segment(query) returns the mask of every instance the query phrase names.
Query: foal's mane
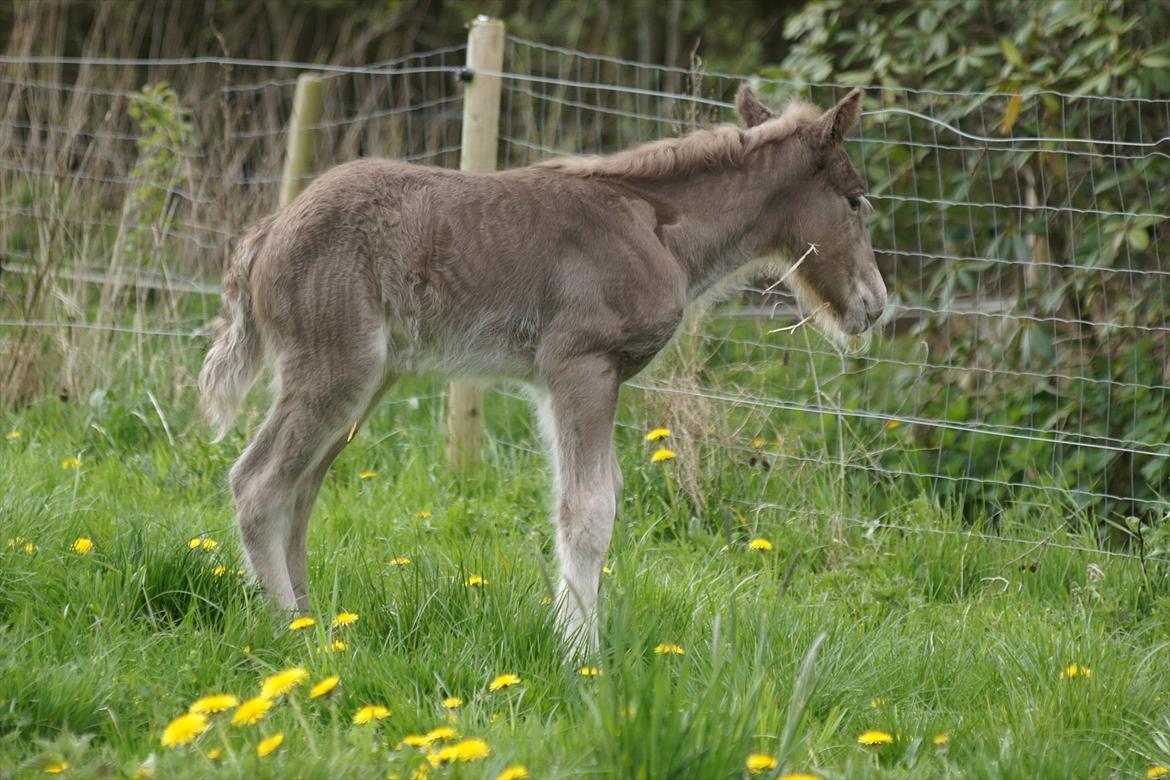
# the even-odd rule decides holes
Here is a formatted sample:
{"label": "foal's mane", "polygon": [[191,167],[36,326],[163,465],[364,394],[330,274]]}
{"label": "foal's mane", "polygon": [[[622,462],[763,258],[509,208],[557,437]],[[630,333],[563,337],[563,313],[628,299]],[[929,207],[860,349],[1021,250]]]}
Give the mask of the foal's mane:
{"label": "foal's mane", "polygon": [[822,111],[811,104],[795,101],[788,104],[781,114],[748,130],[728,124],[697,130],[683,137],[662,139],[605,156],[588,155],[560,157],[536,164],[534,168],[558,171],[569,175],[585,177],[622,177],[648,179],[687,175],[719,167],[735,167],[741,165],[750,152],[764,145],[781,141],[791,137],[797,129],[820,116]]}

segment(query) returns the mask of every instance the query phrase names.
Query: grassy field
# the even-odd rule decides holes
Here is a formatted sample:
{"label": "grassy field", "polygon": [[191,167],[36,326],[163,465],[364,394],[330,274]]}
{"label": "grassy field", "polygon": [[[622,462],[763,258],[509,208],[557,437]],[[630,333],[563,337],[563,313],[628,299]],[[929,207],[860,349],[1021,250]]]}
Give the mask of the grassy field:
{"label": "grassy field", "polygon": [[[0,632],[0,776],[134,776],[492,778],[521,765],[532,778],[733,778],[745,776],[754,753],[761,778],[801,772],[824,778],[1151,777],[1170,760],[1170,572],[1165,564],[1109,555],[1054,511],[1004,519],[996,529],[973,526],[918,491],[843,479],[837,469],[773,465],[766,478],[752,461],[729,456],[686,464],[685,430],[658,444],[642,440],[657,414],[638,392],[626,393],[618,442],[628,485],[603,586],[604,646],[593,676],[566,662],[547,607],[552,538],[544,466],[522,405],[502,395],[491,396],[491,441],[481,476],[461,482],[443,465],[440,384],[421,381],[401,387],[337,461],[318,503],[309,544],[316,624],[296,631],[270,614],[244,576],[224,478],[245,440],[243,430],[214,446],[188,404],[159,405],[141,389],[95,396],[86,404],[47,403],[0,417]],[[167,726],[206,694],[257,697],[264,679],[291,667],[307,674],[253,725],[232,725],[234,709],[208,716],[206,732],[188,744],[164,747]],[[699,502],[683,488],[685,468],[699,469],[706,492]],[[654,447],[678,442],[679,459],[651,463]],[[341,680],[330,694],[313,698],[309,688],[332,674]],[[390,713],[355,725],[355,714],[370,704]],[[428,747],[404,744],[443,726]],[[358,616],[348,626],[331,625],[342,611]],[[519,681],[491,690],[502,674]],[[881,516],[883,526],[849,519]]]}

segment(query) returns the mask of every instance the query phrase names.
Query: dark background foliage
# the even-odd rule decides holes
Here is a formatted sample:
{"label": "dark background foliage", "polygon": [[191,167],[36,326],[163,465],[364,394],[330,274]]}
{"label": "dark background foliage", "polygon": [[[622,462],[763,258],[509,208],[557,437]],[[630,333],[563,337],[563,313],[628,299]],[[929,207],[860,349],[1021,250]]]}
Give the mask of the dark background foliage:
{"label": "dark background foliage", "polygon": [[[0,5],[0,29],[11,30],[7,53],[80,55],[86,53],[135,58],[227,53],[231,56],[360,65],[416,51],[457,44],[466,38],[465,23],[480,13],[505,20],[511,33],[553,44],[649,62],[686,66],[696,48],[713,68],[742,73],[778,59],[788,50],[783,23],[803,6],[798,0],[737,0],[721,3],[681,0],[392,0],[380,2],[353,0],[113,0],[106,2],[46,0],[22,0]],[[37,27],[34,38],[13,44],[25,24]]]}

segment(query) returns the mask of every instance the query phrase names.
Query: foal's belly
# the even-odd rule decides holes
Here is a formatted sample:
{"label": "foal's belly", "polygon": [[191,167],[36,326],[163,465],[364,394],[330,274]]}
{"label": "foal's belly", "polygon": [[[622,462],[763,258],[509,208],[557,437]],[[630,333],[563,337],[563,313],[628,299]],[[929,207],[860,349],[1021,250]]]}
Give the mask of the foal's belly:
{"label": "foal's belly", "polygon": [[528,381],[533,379],[538,332],[503,318],[485,318],[478,321],[444,328],[439,332],[426,332],[425,328],[417,329],[409,339],[392,338],[391,355],[398,371],[406,373],[513,379]]}
{"label": "foal's belly", "polygon": [[438,374],[455,377],[501,378],[531,381],[534,376],[534,362],[531,356],[503,350],[477,349],[473,343],[459,348],[439,351],[425,350],[405,368],[406,372],[421,374]]}

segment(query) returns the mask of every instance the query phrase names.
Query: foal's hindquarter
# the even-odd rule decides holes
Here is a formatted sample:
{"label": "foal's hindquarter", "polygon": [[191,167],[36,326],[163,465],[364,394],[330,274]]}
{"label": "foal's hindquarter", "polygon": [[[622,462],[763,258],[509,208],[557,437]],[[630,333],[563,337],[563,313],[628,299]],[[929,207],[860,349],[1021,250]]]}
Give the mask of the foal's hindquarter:
{"label": "foal's hindquarter", "polygon": [[853,93],[827,113],[799,104],[778,117],[743,89],[738,103],[747,131],[726,127],[596,160],[570,158],[501,174],[470,174],[378,160],[350,162],[323,175],[289,206],[258,224],[245,238],[225,277],[224,312],[199,380],[206,406],[222,431],[267,352],[278,379],[273,410],[230,474],[244,546],[259,583],[286,609],[309,609],[305,543],[309,517],[326,471],[385,390],[402,374],[427,372],[515,379],[532,386],[554,466],[561,626],[577,647],[596,647],[595,608],[601,571],[623,485],[612,443],[619,384],[641,370],[672,337],[689,302],[753,259],[780,253],[793,257],[813,241],[822,246],[819,258],[792,269],[825,316],[844,323],[872,322],[886,298],[862,218],[846,204],[861,182],[841,148],[842,135],[859,113],[860,95]]}

